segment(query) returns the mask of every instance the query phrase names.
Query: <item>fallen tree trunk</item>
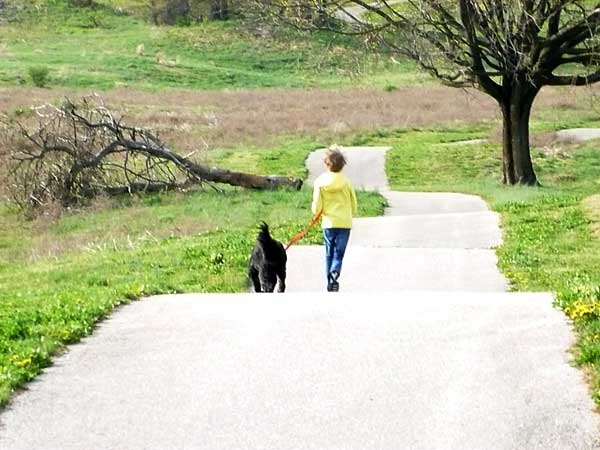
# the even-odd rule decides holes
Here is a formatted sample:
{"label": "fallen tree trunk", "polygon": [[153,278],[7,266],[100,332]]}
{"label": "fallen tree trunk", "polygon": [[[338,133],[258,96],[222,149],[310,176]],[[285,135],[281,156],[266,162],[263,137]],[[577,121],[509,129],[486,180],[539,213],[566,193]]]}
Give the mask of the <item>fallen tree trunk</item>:
{"label": "fallen tree trunk", "polygon": [[303,182],[301,179],[272,175],[268,176],[251,174],[214,167],[208,167],[196,163],[190,159],[179,155],[163,145],[157,146],[151,143],[143,143],[123,141],[125,142],[118,142],[120,146],[130,149],[133,151],[145,152],[152,156],[166,160],[172,161],[176,166],[183,168],[185,172],[194,176],[203,181],[222,183],[246,188],[271,190],[286,187],[298,190],[302,187]]}
{"label": "fallen tree trunk", "polygon": [[278,176],[265,176],[232,171],[220,168],[204,166],[170,149],[155,135],[148,130],[124,125],[121,117],[115,117],[97,96],[84,97],[78,105],[68,100],[60,107],[49,105],[33,109],[37,112],[37,123],[33,128],[17,121],[2,120],[3,128],[0,137],[5,148],[11,149],[10,190],[13,200],[23,209],[42,206],[49,203],[74,204],[101,194],[116,195],[128,193],[145,192],[149,193],[188,188],[193,185],[207,183],[222,183],[252,189],[268,189],[289,188],[297,190],[303,185],[301,179]]}
{"label": "fallen tree trunk", "polygon": [[119,195],[139,193],[158,193],[176,190],[182,190],[191,187],[187,184],[173,184],[173,185],[161,183],[133,183],[126,186],[112,186],[103,188],[105,193],[109,195]]}
{"label": "fallen tree trunk", "polygon": [[286,187],[298,190],[302,187],[303,181],[297,178],[291,178],[280,176],[263,176],[231,171],[214,167],[208,168],[192,163],[190,170],[204,180],[209,181],[229,184],[235,186],[239,186],[247,188],[271,190],[277,189],[282,187]]}

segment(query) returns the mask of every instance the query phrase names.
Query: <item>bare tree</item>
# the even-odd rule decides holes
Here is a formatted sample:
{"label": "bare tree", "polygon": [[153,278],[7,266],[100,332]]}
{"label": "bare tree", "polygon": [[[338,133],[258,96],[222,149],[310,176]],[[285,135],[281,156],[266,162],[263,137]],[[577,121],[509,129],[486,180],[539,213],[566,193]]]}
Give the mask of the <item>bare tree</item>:
{"label": "bare tree", "polygon": [[187,156],[180,155],[169,148],[155,135],[148,130],[126,125],[106,107],[97,96],[84,97],[78,104],[68,100],[61,106],[45,105],[35,109],[35,124],[11,120],[5,117],[0,123],[0,147],[9,149],[9,191],[14,202],[25,210],[56,202],[66,205],[74,204],[101,194],[112,195],[137,192],[156,192],[183,188],[207,182],[222,183],[256,189],[275,189],[281,187],[300,189],[303,180],[276,176],[260,176],[200,165]]}
{"label": "bare tree", "polygon": [[[455,87],[474,87],[493,97],[499,104],[503,118],[503,179],[506,184],[537,185],[537,178],[531,161],[529,139],[529,120],[533,102],[543,86],[569,85],[580,86],[600,81],[600,2],[584,0],[407,0],[396,2],[385,0],[333,0],[320,3],[329,16],[338,19],[338,27],[331,27],[329,20],[323,28],[342,33],[367,35],[371,41],[377,41],[385,49],[407,56],[416,61],[421,67],[446,84]],[[296,8],[307,8],[318,0],[257,0],[260,8],[272,16],[285,17]],[[314,23],[303,19],[301,15],[296,15],[291,23],[302,28],[314,28]]]}

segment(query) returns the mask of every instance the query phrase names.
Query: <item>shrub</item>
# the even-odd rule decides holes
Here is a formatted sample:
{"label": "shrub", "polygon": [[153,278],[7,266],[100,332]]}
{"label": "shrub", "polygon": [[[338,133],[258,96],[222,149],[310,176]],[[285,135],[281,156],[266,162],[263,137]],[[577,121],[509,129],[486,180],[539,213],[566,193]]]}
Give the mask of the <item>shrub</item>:
{"label": "shrub", "polygon": [[29,75],[34,85],[38,87],[45,87],[49,80],[49,72],[50,72],[48,68],[43,66],[39,66],[37,67],[33,67],[29,68]]}

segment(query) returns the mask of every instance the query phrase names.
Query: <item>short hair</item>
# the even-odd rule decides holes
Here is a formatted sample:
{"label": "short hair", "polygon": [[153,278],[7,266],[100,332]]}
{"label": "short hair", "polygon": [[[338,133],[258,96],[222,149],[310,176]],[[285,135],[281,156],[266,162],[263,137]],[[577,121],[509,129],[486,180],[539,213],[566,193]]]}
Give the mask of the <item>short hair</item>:
{"label": "short hair", "polygon": [[336,146],[332,146],[327,149],[324,160],[325,165],[333,172],[340,172],[347,163],[346,159],[341,151],[340,147]]}

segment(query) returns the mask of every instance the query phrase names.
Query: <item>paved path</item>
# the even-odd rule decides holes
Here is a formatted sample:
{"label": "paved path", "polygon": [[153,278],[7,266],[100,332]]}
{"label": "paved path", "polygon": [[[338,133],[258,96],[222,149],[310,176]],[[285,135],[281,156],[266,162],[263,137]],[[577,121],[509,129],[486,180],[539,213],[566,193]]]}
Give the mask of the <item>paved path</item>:
{"label": "paved path", "polygon": [[[366,19],[363,16],[369,12],[365,7],[358,5],[351,6],[347,5],[348,6],[340,7],[334,14],[335,17],[350,24],[356,24],[361,22]],[[393,7],[405,2],[405,0],[395,0],[397,1],[377,2],[373,2],[372,5],[378,7],[385,9],[386,6],[390,6]]]}
{"label": "paved path", "polygon": [[600,139],[600,128],[576,128],[574,129],[567,129],[558,131],[556,134],[559,141],[571,142],[575,142],[577,143],[592,140]]}
{"label": "paved path", "polygon": [[[358,189],[378,191],[384,195],[389,205],[384,217],[356,219],[340,281],[344,291],[358,291],[415,289],[477,291],[507,291],[507,282],[498,270],[496,256],[493,248],[501,243],[498,215],[490,210],[480,197],[451,193],[404,193],[390,191],[385,173],[385,161],[386,147],[344,148],[348,161],[345,172]],[[291,291],[322,291],[325,285],[323,248],[318,246],[295,246],[289,250],[289,273],[302,275],[290,278],[287,288]],[[324,150],[312,152],[308,159],[309,185],[324,170],[322,161]]]}
{"label": "paved path", "polygon": [[[581,373],[568,364],[573,337],[564,315],[552,307],[552,295],[505,293],[506,283],[496,270],[492,247],[499,242],[496,218],[479,199],[470,196],[390,193],[385,185],[371,184],[369,170],[376,170],[386,150],[353,149],[349,174],[356,173],[355,183],[382,189],[390,201],[389,217],[357,222],[343,275],[342,293],[306,292],[266,295],[183,295],[154,297],[123,307],[80,344],[73,346],[0,416],[0,450],[81,450],[260,449],[371,450],[418,449],[557,450],[597,448],[599,422]],[[290,285],[314,289],[322,281],[320,249],[312,246],[291,253]],[[433,236],[420,237],[410,219],[423,222]],[[420,290],[394,290],[390,288],[412,287]],[[367,229],[378,229],[373,239]],[[362,158],[376,158],[367,165]],[[356,161],[364,161],[354,173]]]}

